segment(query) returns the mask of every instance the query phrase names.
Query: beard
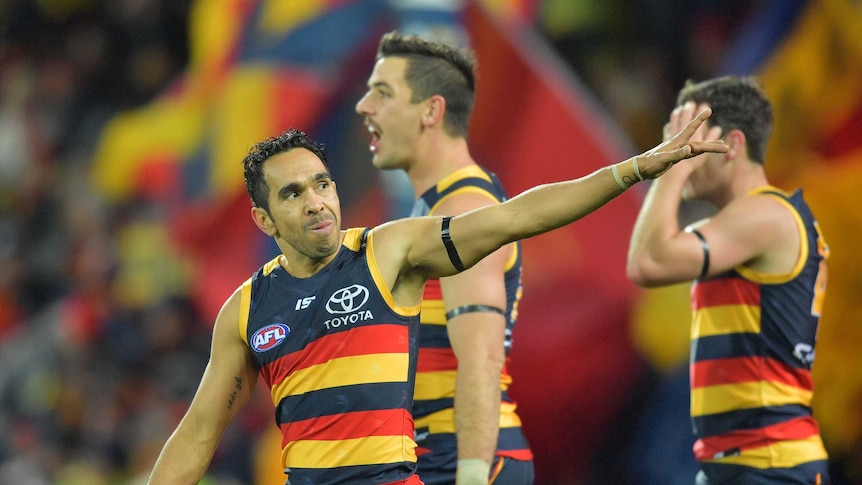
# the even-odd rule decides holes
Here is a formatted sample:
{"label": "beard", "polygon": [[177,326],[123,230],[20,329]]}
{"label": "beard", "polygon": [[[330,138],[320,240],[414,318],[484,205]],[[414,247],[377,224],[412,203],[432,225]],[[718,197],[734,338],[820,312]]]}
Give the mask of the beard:
{"label": "beard", "polygon": [[[313,262],[318,262],[332,256],[340,248],[340,228],[336,217],[331,214],[317,218],[303,225],[298,229],[290,230],[284,227],[276,234],[276,238],[282,241],[295,252],[300,254]],[[315,232],[312,228],[323,222],[331,222],[327,231],[320,233]]]}

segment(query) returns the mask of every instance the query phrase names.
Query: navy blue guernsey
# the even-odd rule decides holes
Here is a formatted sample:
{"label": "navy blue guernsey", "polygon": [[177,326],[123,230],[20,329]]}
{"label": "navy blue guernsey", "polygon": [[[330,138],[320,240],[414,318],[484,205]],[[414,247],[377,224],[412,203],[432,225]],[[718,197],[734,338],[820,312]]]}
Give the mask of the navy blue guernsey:
{"label": "navy blue guernsey", "polygon": [[267,263],[242,286],[241,301],[240,334],[249,346],[261,376],[270,388],[277,423],[282,433],[282,462],[292,484],[368,484],[419,483],[415,475],[416,460],[411,409],[417,351],[415,337],[418,326],[419,307],[397,307],[383,280],[373,255],[373,231],[356,228],[347,231],[343,244],[332,262],[315,275],[304,279],[291,276],[279,263],[281,256]]}
{"label": "navy blue guernsey", "polygon": [[[695,456],[709,474],[718,474],[723,466],[771,470],[780,477],[781,470],[805,472],[807,464],[826,461],[827,457],[811,407],[813,388],[811,374],[817,330],[825,290],[828,250],[817,223],[799,192],[789,195],[769,186],[750,192],[775,197],[782,202],[795,217],[801,236],[800,253],[794,268],[786,274],[764,274],[742,264],[723,274],[696,281],[692,288],[693,322],[691,332],[691,418],[697,440],[694,446]],[[776,483],[791,483],[777,479]]]}
{"label": "navy blue guernsey", "polygon": [[[447,334],[445,310],[439,279],[427,281],[422,303],[419,345],[419,355],[414,406],[414,413],[419,456],[431,452],[447,453],[455,449],[454,398],[457,361]],[[495,175],[479,166],[473,165],[454,172],[424,193],[415,203],[411,216],[435,215],[435,210],[445,198],[464,193],[477,193],[487,196],[494,204],[507,200],[507,194]],[[532,460],[532,454],[521,429],[521,422],[516,412],[516,404],[510,399],[507,390],[512,381],[504,365],[500,380],[502,398],[500,410],[500,426],[497,455],[523,460]],[[512,344],[512,333],[518,316],[518,305],[522,294],[521,243],[516,241],[511,259],[506,263],[505,284],[507,294],[505,352],[507,357]]]}

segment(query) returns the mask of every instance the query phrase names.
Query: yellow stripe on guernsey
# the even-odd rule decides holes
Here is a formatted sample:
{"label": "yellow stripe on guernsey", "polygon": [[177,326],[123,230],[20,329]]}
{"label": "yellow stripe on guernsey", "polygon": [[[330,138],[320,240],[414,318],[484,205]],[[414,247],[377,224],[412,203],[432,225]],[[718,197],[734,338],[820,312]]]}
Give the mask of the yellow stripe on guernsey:
{"label": "yellow stripe on guernsey", "polygon": [[[450,408],[445,409],[416,420],[415,425],[416,428],[427,428],[431,434],[444,433],[455,433],[454,416],[454,410]],[[505,403],[501,403],[499,424],[500,428],[513,428],[522,426],[519,417],[515,414],[516,404],[503,402]]]}
{"label": "yellow stripe on guernsey", "polygon": [[239,325],[239,333],[241,338],[246,345],[248,345],[247,333],[248,321],[251,298],[251,278],[247,279],[241,287],[240,302],[240,309],[238,325]]}
{"label": "yellow stripe on guernsey", "polygon": [[[482,179],[490,183],[493,183],[491,179],[484,170],[483,170],[477,165],[471,165],[456,171],[440,180],[436,185],[436,189],[438,193],[446,190],[451,185],[465,178],[469,177]],[[481,191],[486,193],[486,191]]]}
{"label": "yellow stripe on guernsey", "polygon": [[273,402],[277,404],[286,396],[297,395],[317,390],[351,385],[388,382],[403,382],[408,379],[409,355],[405,353],[394,353],[392,354],[377,354],[353,356],[334,359],[296,371],[272,389]]}
{"label": "yellow stripe on guernsey", "polygon": [[776,284],[785,283],[797,277],[803,269],[808,257],[809,251],[807,233],[804,223],[799,213],[788,200],[773,193],[763,193],[767,191],[779,192],[789,198],[790,195],[775,187],[767,186],[752,190],[748,195],[756,195],[761,194],[770,196],[781,203],[786,206],[790,214],[794,217],[800,237],[800,249],[798,258],[794,266],[789,273],[777,274],[770,274],[759,272],[749,267],[741,265],[733,269],[745,278],[753,282],[764,284]]}
{"label": "yellow stripe on guernsey", "polygon": [[[415,445],[412,441],[408,445],[406,436],[371,436],[362,438],[338,440],[301,440],[290,443],[282,452],[282,463],[286,463],[286,456],[290,455],[289,466],[297,468],[332,468],[346,466],[356,466],[385,463],[416,462]],[[391,450],[405,450],[405,454],[392,453]]]}
{"label": "yellow stripe on guernsey", "polygon": [[[247,334],[248,319],[250,310],[251,296],[251,288],[252,278],[250,278],[242,284],[240,291],[240,310],[238,323],[240,336],[244,343],[248,345]],[[279,267],[279,260],[283,256],[279,255],[263,265],[263,274],[268,275],[277,267]]]}
{"label": "yellow stripe on guernsey", "polygon": [[[454,397],[454,392],[456,380],[456,371],[441,371],[421,372],[417,373],[417,379],[422,379],[422,386],[416,386],[414,393],[414,400],[424,401],[425,400],[433,400]],[[501,391],[506,391],[513,380],[510,375],[501,375]]]}
{"label": "yellow stripe on guernsey", "polygon": [[443,371],[423,372],[417,373],[417,379],[423,379],[422,385],[417,385],[414,394],[414,400],[419,401],[435,400],[445,398],[453,398],[456,380],[456,371],[452,371]]}
{"label": "yellow stripe on guernsey", "polygon": [[[374,231],[370,230],[367,235],[366,240],[367,248],[366,255],[369,271],[379,292],[386,302],[395,312],[405,316],[411,316],[419,314],[421,309],[421,304],[407,307],[396,305],[392,294],[384,279],[377,263],[374,251],[373,237]],[[343,244],[352,250],[357,251],[361,244],[362,228],[355,228],[349,230],[347,235],[345,236]]]}
{"label": "yellow stripe on guernsey", "polygon": [[695,312],[691,329],[691,339],[703,337],[739,333],[760,333],[761,310],[759,306],[745,305],[726,305],[700,308]]}
{"label": "yellow stripe on guernsey", "polygon": [[741,465],[762,469],[771,468],[790,468],[810,461],[827,459],[827,455],[819,435],[815,435],[803,440],[790,440],[774,443],[770,445],[758,448],[743,450],[740,454],[717,459],[708,459],[702,461],[710,463],[732,464]]}
{"label": "yellow stripe on guernsey", "polygon": [[692,389],[691,394],[691,415],[694,417],[714,414],[744,409],[749,409],[770,406],[779,406],[791,404],[810,404],[813,393],[796,387],[782,384],[772,381],[757,381],[743,383],[718,385]]}
{"label": "yellow stripe on guernsey", "polygon": [[447,324],[445,304],[443,300],[427,300],[427,299],[422,302],[421,310],[422,314],[422,324],[437,325],[445,325]]}

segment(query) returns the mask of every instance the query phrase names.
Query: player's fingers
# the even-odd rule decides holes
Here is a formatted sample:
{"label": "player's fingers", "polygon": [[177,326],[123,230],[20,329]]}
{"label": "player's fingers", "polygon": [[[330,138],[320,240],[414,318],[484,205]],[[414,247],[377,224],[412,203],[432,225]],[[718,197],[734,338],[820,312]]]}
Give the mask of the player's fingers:
{"label": "player's fingers", "polygon": [[691,119],[687,123],[681,130],[677,139],[682,143],[687,143],[702,124],[711,114],[711,108],[705,108]]}
{"label": "player's fingers", "polygon": [[694,102],[690,101],[684,104],[682,108],[680,121],[682,124],[686,124],[690,122],[696,115],[696,105]]}
{"label": "player's fingers", "polygon": [[672,129],[671,124],[670,122],[664,124],[663,129],[663,139],[666,140],[672,137],[674,133]]}
{"label": "player's fingers", "polygon": [[682,106],[677,106],[672,110],[668,124],[669,134],[668,138],[669,138],[676,134],[681,130],[682,126],[680,122],[680,118],[682,113]]}
{"label": "player's fingers", "polygon": [[719,140],[722,135],[722,131],[721,127],[716,125],[709,128],[704,140],[711,141]]}
{"label": "player's fingers", "polygon": [[722,140],[716,140],[718,141],[702,142],[690,142],[692,156],[704,153],[725,153],[729,150],[729,146]]}

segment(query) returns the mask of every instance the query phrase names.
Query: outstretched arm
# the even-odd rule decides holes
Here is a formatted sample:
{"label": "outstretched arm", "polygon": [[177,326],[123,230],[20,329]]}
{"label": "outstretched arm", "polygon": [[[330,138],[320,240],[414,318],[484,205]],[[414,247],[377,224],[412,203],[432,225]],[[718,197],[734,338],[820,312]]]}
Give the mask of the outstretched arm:
{"label": "outstretched arm", "polygon": [[225,304],[218,315],[213,333],[211,356],[196,394],[189,409],[162,449],[148,482],[152,485],[167,484],[197,484],[204,475],[216,449],[222,433],[249,399],[257,378],[257,372],[247,349],[239,334],[239,289]]}
{"label": "outstretched arm", "polygon": [[[452,245],[464,267],[468,268],[507,243],[547,232],[575,221],[592,212],[619,195],[636,182],[661,176],[679,161],[708,152],[726,152],[728,148],[723,141],[708,142],[691,140],[693,134],[712,112],[707,108],[700,113],[678,133],[651,150],[625,161],[601,169],[579,179],[547,184],[532,188],[501,204],[484,207],[452,218],[449,227]],[[423,217],[390,222],[375,229],[375,255],[383,276],[399,305],[419,305],[416,288],[421,288],[427,278],[448,276],[458,272],[450,255],[453,249],[448,250],[441,242],[441,221],[439,217]]]}
{"label": "outstretched arm", "polygon": [[[651,150],[630,159],[599,170],[582,178],[535,187],[500,205],[483,208],[452,219],[451,224],[451,237],[464,264],[468,267],[501,245],[516,240],[541,234],[573,222],[592,212],[619,195],[626,189],[640,180],[658,178],[679,161],[707,152],[727,152],[727,145],[722,141],[709,142],[690,139],[712,112],[707,107],[678,132]],[[448,270],[445,263],[437,270]]]}

